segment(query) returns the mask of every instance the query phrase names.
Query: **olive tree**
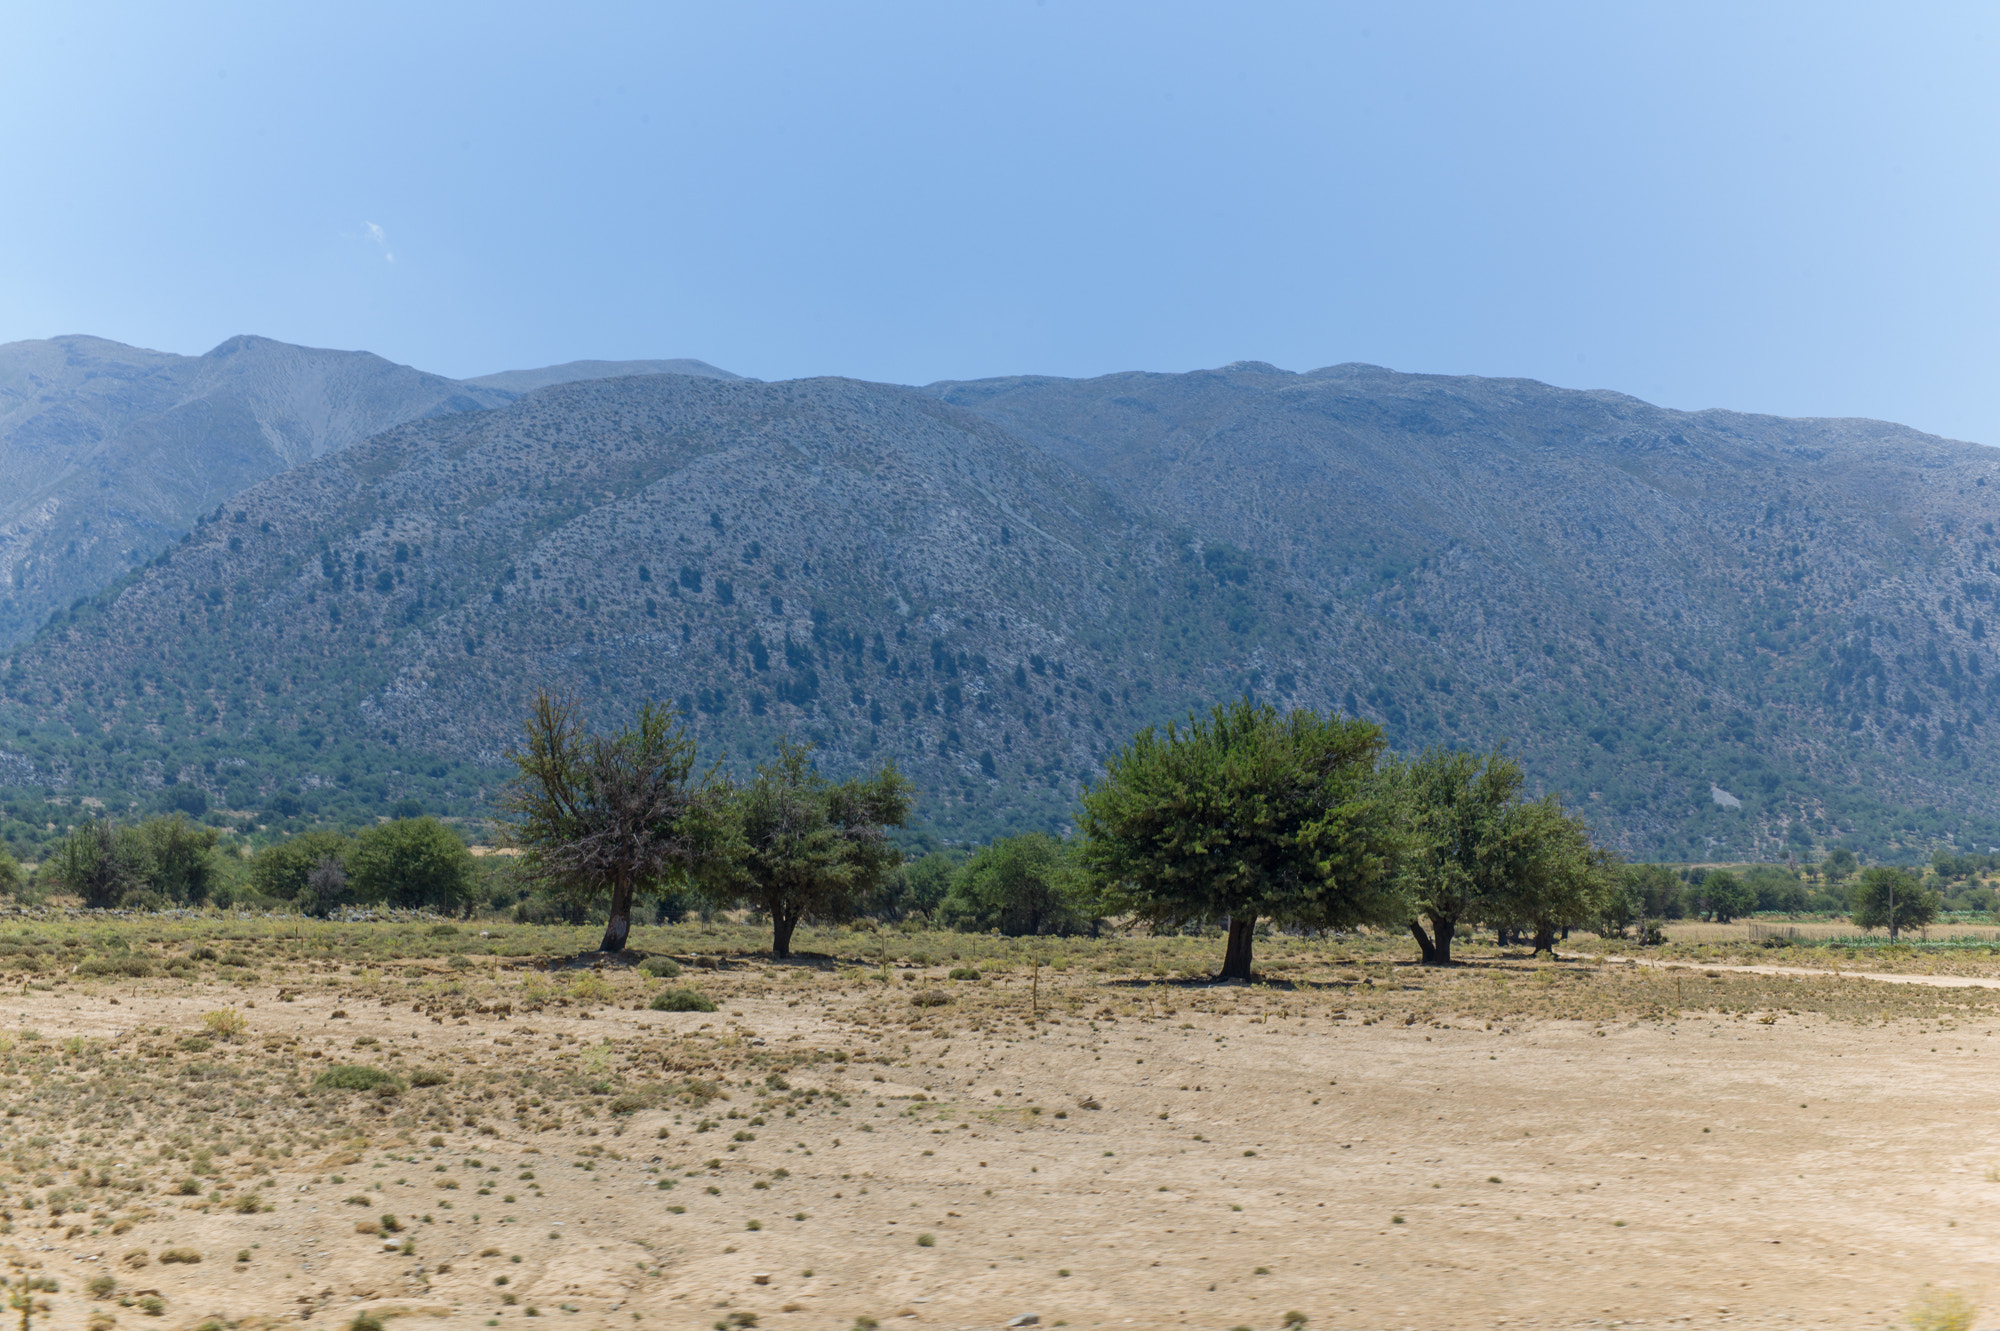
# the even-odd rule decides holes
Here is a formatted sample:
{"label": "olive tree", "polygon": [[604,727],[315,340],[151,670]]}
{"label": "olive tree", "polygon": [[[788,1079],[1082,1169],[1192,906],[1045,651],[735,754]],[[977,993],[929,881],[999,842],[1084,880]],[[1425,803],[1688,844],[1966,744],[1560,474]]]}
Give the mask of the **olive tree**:
{"label": "olive tree", "polygon": [[1935,919],[1939,906],[1938,894],[1928,889],[1910,871],[1884,866],[1876,866],[1864,870],[1852,891],[1852,923],[1866,930],[1887,926],[1891,942],[1897,941],[1901,930],[1925,927]]}
{"label": "olive tree", "polygon": [[[392,820],[360,831],[340,868],[342,875],[333,888],[350,890],[358,900],[409,908],[434,908],[450,914],[471,896],[476,867],[467,845],[458,834],[433,817]],[[316,884],[309,873],[308,885],[316,895],[327,885],[324,877]]]}
{"label": "olive tree", "polygon": [[696,748],[671,707],[645,703],[633,724],[616,735],[592,733],[576,698],[540,693],[524,725],[524,745],[509,754],[517,775],[501,797],[504,836],[521,851],[519,873],[560,897],[607,902],[609,915],[599,950],[616,954],[627,946],[634,897],[705,880],[727,860],[726,784],[715,769],[699,780],[693,778]]}
{"label": "olive tree", "polygon": [[1497,752],[1486,756],[1432,747],[1411,763],[1390,767],[1398,791],[1407,835],[1397,877],[1413,912],[1407,926],[1419,945],[1424,964],[1450,965],[1452,945],[1460,925],[1486,922],[1508,897],[1508,826],[1524,781],[1520,766]]}
{"label": "olive tree", "polygon": [[124,835],[107,819],[96,819],[76,826],[56,848],[43,871],[59,890],[75,894],[86,908],[118,907],[128,892],[142,889],[145,884],[137,847],[130,835]]}
{"label": "olive tree", "polygon": [[223,881],[215,853],[220,833],[214,828],[191,822],[182,813],[148,818],[132,829],[130,843],[134,860],[147,885],[174,903],[202,904]]}
{"label": "olive tree", "polygon": [[834,784],[819,773],[811,760],[811,746],[781,741],[776,760],[757,767],[752,779],[735,794],[730,806],[734,869],[713,894],[727,901],[748,902],[771,915],[774,958],[789,958],[794,930],[803,919],[836,920],[850,918],[902,863],[902,857],[887,835],[887,829],[906,825],[910,813],[912,786],[890,763],[875,773]]}
{"label": "olive tree", "polygon": [[1495,921],[1531,933],[1535,951],[1553,954],[1557,930],[1587,923],[1602,913],[1607,895],[1615,886],[1617,865],[1611,854],[1593,844],[1583,820],[1564,809],[1558,796],[1551,795],[1541,800],[1515,804],[1508,810],[1493,844],[1493,854],[1507,888],[1494,910]]}
{"label": "olive tree", "polygon": [[1127,912],[1160,930],[1227,921],[1228,933],[1221,979],[1249,979],[1255,926],[1261,917],[1318,929],[1380,922],[1399,926],[1410,917],[1394,871],[1399,842],[1394,796],[1377,777],[1384,736],[1376,724],[1299,710],[1287,714],[1245,699],[1159,731],[1148,727],[1108,761],[1104,778],[1082,798],[1080,860],[1106,895],[1107,910]]}
{"label": "olive tree", "polygon": [[1713,922],[1728,923],[1740,916],[1750,913],[1757,907],[1756,890],[1732,874],[1723,870],[1709,870],[1695,884],[1703,913]]}
{"label": "olive tree", "polygon": [[346,878],[345,862],[353,843],[339,832],[321,829],[273,842],[256,852],[249,869],[252,888],[269,899],[295,902],[307,914],[325,917],[345,896]]}
{"label": "olive tree", "polygon": [[1070,846],[1046,833],[1034,832],[996,839],[975,853],[956,875],[942,909],[948,924],[977,930],[996,929],[1008,936],[1079,933],[1092,930],[1098,919],[1087,879],[1076,864]]}

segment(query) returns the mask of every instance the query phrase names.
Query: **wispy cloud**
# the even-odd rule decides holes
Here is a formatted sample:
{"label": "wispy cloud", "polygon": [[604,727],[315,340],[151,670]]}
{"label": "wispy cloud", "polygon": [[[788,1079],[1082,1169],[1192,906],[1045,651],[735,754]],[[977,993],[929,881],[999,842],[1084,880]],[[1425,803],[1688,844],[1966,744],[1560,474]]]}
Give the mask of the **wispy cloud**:
{"label": "wispy cloud", "polygon": [[372,221],[364,222],[369,236],[382,250],[385,260],[391,263],[395,262],[395,257],[389,246],[384,228]]}

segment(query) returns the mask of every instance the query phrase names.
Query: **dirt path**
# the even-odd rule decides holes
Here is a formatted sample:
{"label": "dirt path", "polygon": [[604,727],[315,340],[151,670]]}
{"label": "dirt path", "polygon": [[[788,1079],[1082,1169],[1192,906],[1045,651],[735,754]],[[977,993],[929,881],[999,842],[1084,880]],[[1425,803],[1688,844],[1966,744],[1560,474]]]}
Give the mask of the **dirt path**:
{"label": "dirt path", "polygon": [[1837,967],[1817,968],[1746,964],[1718,964],[1649,958],[1586,956],[1578,959],[1601,965],[1627,964],[1662,970],[1676,969],[1729,972],[1743,974],[1860,980],[1948,988],[1977,988],[2000,989],[2000,978],[1901,974],[1847,970]]}

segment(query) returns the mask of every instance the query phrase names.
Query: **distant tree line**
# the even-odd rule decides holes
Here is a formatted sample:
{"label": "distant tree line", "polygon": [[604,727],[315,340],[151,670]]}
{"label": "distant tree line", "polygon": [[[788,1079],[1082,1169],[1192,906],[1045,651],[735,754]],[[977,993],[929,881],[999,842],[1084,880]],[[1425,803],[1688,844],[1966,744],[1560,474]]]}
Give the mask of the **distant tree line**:
{"label": "distant tree line", "polygon": [[[351,835],[326,829],[308,832],[265,846],[246,862],[218,846],[219,830],[171,814],[120,826],[105,818],[82,823],[56,844],[36,873],[33,889],[75,896],[85,907],[157,909],[239,904],[294,908],[319,916],[349,906],[380,906],[455,912],[474,902],[481,883],[475,860],[463,839],[443,823],[428,817],[385,821]],[[0,855],[0,888],[17,894],[30,888],[11,859]]]}
{"label": "distant tree line", "polygon": [[[1617,862],[1556,795],[1529,798],[1525,773],[1510,757],[1435,748],[1405,760],[1387,752],[1381,727],[1367,721],[1239,701],[1133,737],[1081,799],[1074,836],[1031,833],[1000,838],[961,857],[937,851],[906,859],[890,836],[909,821],[912,787],[891,765],[837,783],[818,772],[808,747],[787,743],[742,781],[697,764],[696,746],[673,707],[648,705],[617,735],[591,732],[575,699],[541,696],[530,711],[502,807],[514,855],[477,862],[458,833],[430,816],[389,819],[352,833],[314,829],[266,845],[245,863],[218,848],[218,831],[176,812],[121,826],[103,818],[76,826],[41,864],[38,883],[95,907],[196,905],[239,898],[323,915],[358,905],[453,911],[516,905],[521,918],[603,919],[602,951],[622,951],[641,907],[663,920],[688,911],[747,907],[771,926],[773,955],[789,956],[799,924],[918,917],[943,927],[1018,936],[1094,934],[1112,918],[1158,930],[1221,933],[1223,978],[1248,978],[1258,931],[1398,930],[1412,935],[1426,963],[1451,965],[1455,942],[1478,929],[1549,952],[1574,927],[1614,936],[1691,916],[1722,923],[1756,912],[1847,911],[1861,928],[1920,929],[1947,904],[1946,889],[1989,893],[1976,879],[1996,867],[1995,857],[1940,853],[1927,879],[1836,851],[1803,873],[1773,864],[1732,871]],[[0,851],[0,891],[23,890],[20,869]]]}

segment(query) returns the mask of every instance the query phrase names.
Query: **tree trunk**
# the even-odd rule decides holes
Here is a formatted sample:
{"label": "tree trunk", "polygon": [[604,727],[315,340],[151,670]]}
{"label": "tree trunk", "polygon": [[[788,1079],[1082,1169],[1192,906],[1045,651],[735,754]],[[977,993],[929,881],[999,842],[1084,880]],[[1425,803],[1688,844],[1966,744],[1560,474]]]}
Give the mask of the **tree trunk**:
{"label": "tree trunk", "polygon": [[630,917],[633,894],[633,886],[629,876],[621,875],[614,885],[609,917],[599,950],[605,953],[616,954],[624,950],[630,929]]}
{"label": "tree trunk", "polygon": [[791,954],[791,942],[798,920],[797,911],[788,912],[780,908],[772,912],[773,924],[773,955],[775,959],[788,959]]}
{"label": "tree trunk", "polygon": [[1249,980],[1251,976],[1252,947],[1256,914],[1232,915],[1229,922],[1224,964],[1219,978]]}
{"label": "tree trunk", "polygon": [[1546,951],[1554,960],[1555,929],[1553,924],[1537,924],[1534,939],[1534,952],[1539,953]]}
{"label": "tree trunk", "polygon": [[1436,963],[1438,950],[1424,930],[1420,921],[1412,918],[1408,927],[1419,944],[1422,956],[1422,963],[1428,965]]}
{"label": "tree trunk", "polygon": [[1433,919],[1432,924],[1435,937],[1435,952],[1434,964],[1447,966],[1452,965],[1451,948],[1455,933],[1455,919]]}

